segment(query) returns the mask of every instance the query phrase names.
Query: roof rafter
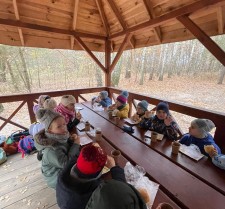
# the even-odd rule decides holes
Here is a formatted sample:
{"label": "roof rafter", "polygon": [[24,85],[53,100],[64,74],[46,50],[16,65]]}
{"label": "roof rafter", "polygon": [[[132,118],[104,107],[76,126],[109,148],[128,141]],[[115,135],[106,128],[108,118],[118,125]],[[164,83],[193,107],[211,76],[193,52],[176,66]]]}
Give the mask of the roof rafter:
{"label": "roof rafter", "polygon": [[[150,19],[156,18],[155,17],[155,15],[153,10],[152,3],[151,4],[150,0],[143,0],[144,3],[149,15]],[[155,27],[153,27],[154,35],[155,33],[156,38],[159,42],[160,43],[162,42],[162,38],[161,31],[159,26]]]}
{"label": "roof rafter", "polygon": [[110,33],[110,31],[106,16],[104,10],[102,3],[102,0],[95,0],[96,2],[97,8],[98,6],[98,11],[99,11],[102,22],[107,35],[107,37]]}
{"label": "roof rafter", "polygon": [[[110,7],[118,20],[123,29],[123,30],[127,30],[127,26],[118,9],[116,5],[113,0],[109,0],[107,1]],[[132,48],[135,48],[135,40],[133,35],[129,40],[129,42]]]}
{"label": "roof rafter", "polygon": [[[19,20],[20,20],[19,12],[18,9],[17,0],[13,0],[13,6],[15,14],[16,19]],[[23,46],[25,45],[23,33],[21,28],[18,27],[18,31],[21,43],[22,47]]]}
{"label": "roof rafter", "polygon": [[[75,0],[74,5],[73,17],[72,26],[72,30],[75,31],[76,30],[77,18],[78,12],[78,8],[79,0]],[[74,47],[74,45],[75,39],[72,35],[70,38],[71,48],[72,50]]]}
{"label": "roof rafter", "polygon": [[159,26],[168,22],[175,18],[183,15],[192,13],[201,9],[207,6],[213,5],[223,1],[225,0],[201,0],[199,1],[198,1],[183,7],[175,10],[169,13],[166,13],[166,14],[155,18],[148,21],[132,27],[125,30],[121,32],[116,33],[110,36],[110,39],[113,39],[124,35],[128,33],[131,33],[143,30],[150,28]]}
{"label": "roof rafter", "polygon": [[188,16],[184,15],[184,16],[177,17],[177,20],[181,22],[198,40],[215,56],[218,60],[219,61],[225,66],[225,53],[210,37],[194,23]]}

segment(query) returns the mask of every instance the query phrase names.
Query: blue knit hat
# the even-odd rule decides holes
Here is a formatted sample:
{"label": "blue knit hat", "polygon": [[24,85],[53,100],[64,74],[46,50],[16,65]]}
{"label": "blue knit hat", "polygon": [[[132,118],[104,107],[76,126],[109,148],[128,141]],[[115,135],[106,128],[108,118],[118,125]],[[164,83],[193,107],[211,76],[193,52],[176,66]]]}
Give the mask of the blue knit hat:
{"label": "blue knit hat", "polygon": [[163,101],[164,102],[161,102],[157,105],[156,110],[157,111],[162,110],[166,113],[169,114],[169,107],[168,103]]}
{"label": "blue knit hat", "polygon": [[149,103],[148,105],[148,102],[145,100],[141,100],[143,101],[139,102],[137,106],[138,106],[144,110],[142,111],[147,111]]}
{"label": "blue knit hat", "polygon": [[123,104],[126,104],[129,94],[127,91],[122,91],[121,93],[117,98],[117,100]]}
{"label": "blue knit hat", "polygon": [[103,99],[106,99],[108,96],[108,92],[106,91],[101,91],[100,94]]}

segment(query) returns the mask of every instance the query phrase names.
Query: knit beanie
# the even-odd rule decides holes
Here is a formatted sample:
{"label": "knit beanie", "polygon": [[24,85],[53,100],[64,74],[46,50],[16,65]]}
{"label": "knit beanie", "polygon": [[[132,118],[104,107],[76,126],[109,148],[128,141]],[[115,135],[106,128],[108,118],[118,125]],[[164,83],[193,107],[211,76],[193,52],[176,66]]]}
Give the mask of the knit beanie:
{"label": "knit beanie", "polygon": [[38,103],[40,107],[44,107],[43,106],[45,100],[50,98],[50,96],[46,95],[40,95],[38,99]]}
{"label": "knit beanie", "polygon": [[75,96],[69,95],[65,95],[63,96],[62,96],[61,100],[61,104],[64,106],[68,106],[70,104],[75,104],[76,102],[75,98],[73,97]]}
{"label": "knit beanie", "polygon": [[138,106],[143,109],[144,112],[147,111],[149,103],[148,105],[148,102],[145,100],[141,100],[143,101],[139,102],[137,106]]}
{"label": "knit beanie", "polygon": [[210,132],[214,127],[215,129],[215,125],[211,120],[207,119],[196,119],[191,122],[193,126],[194,125],[195,125],[202,135],[204,137],[206,137],[209,131]]}
{"label": "knit beanie", "polygon": [[37,119],[39,119],[41,123],[43,123],[45,127],[45,129],[47,132],[49,128],[53,120],[54,120],[59,117],[63,117],[60,114],[49,109],[45,109],[41,108],[37,111],[36,117],[37,115]]}
{"label": "knit beanie", "polygon": [[105,152],[99,147],[96,146],[92,144],[85,146],[81,151],[81,152],[77,160],[76,167],[81,174],[86,175],[90,175],[97,174],[102,170],[105,165],[107,160],[107,156]]}
{"label": "knit beanie", "polygon": [[108,96],[108,92],[106,91],[101,91],[100,94],[103,99],[106,99]]}
{"label": "knit beanie", "polygon": [[156,111],[163,110],[168,116],[169,112],[169,107],[168,103],[163,101],[164,102],[160,102],[157,106],[156,109]]}
{"label": "knit beanie", "polygon": [[45,100],[43,105],[44,109],[49,109],[53,110],[55,110],[53,109],[57,107],[57,103],[54,99],[50,98],[51,99],[47,99]]}
{"label": "knit beanie", "polygon": [[127,91],[122,91],[121,93],[117,98],[117,100],[123,104],[126,104],[127,102],[127,101],[129,94]]}

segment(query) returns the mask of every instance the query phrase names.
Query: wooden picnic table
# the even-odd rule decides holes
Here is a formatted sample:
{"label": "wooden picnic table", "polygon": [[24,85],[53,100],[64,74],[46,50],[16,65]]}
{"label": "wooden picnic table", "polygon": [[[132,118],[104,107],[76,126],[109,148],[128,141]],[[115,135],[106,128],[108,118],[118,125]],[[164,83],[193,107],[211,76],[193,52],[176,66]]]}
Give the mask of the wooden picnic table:
{"label": "wooden picnic table", "polygon": [[92,126],[101,128],[103,133],[104,138],[109,144],[115,148],[120,150],[124,157],[129,161],[135,164],[137,164],[145,168],[147,174],[150,179],[159,183],[160,185],[160,189],[174,201],[182,208],[205,208],[220,209],[224,208],[225,198],[224,194],[223,194],[212,187],[202,180],[193,175],[192,173],[172,161],[172,160],[153,149],[151,149],[145,144],[138,140],[134,137],[124,132],[107,119],[98,113],[95,112],[84,104],[79,104],[84,108],[81,113],[85,119],[88,119]]}
{"label": "wooden picnic table", "polygon": [[[200,160],[196,161],[192,159],[181,153],[177,155],[173,155],[171,152],[172,147],[171,146],[172,141],[165,138],[161,141],[158,141],[154,143],[147,144],[149,147],[162,155],[187,171],[207,184],[214,188],[218,191],[225,195],[225,172],[214,165],[212,164],[211,159],[205,156]],[[138,140],[143,143],[146,144],[146,139],[145,134],[146,130],[144,130],[137,126],[138,125],[133,125],[134,133],[130,134],[131,135]],[[100,115],[112,123],[115,124],[115,120],[113,119],[109,119],[108,114],[105,110],[101,112],[96,113]],[[93,111],[92,107],[91,102],[85,102],[81,104],[85,106],[88,108]],[[122,125],[129,125],[124,122],[124,120],[120,120],[120,122],[117,126],[121,128],[124,126]]]}

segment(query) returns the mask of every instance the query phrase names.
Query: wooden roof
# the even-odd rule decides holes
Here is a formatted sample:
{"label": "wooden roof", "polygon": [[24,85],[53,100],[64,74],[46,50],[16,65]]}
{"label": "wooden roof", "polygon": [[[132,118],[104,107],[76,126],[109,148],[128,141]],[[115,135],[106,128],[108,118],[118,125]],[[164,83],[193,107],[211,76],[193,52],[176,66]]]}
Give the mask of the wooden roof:
{"label": "wooden roof", "polygon": [[184,26],[179,19],[180,16],[186,15],[209,36],[221,34],[224,34],[225,12],[225,0],[0,0],[0,43],[5,45],[36,47],[66,49],[83,49],[86,47],[93,51],[105,51],[105,40],[111,40],[111,47],[112,51],[116,51],[120,48],[126,34],[130,33],[129,42],[124,48],[128,49],[186,40],[196,38]]}

